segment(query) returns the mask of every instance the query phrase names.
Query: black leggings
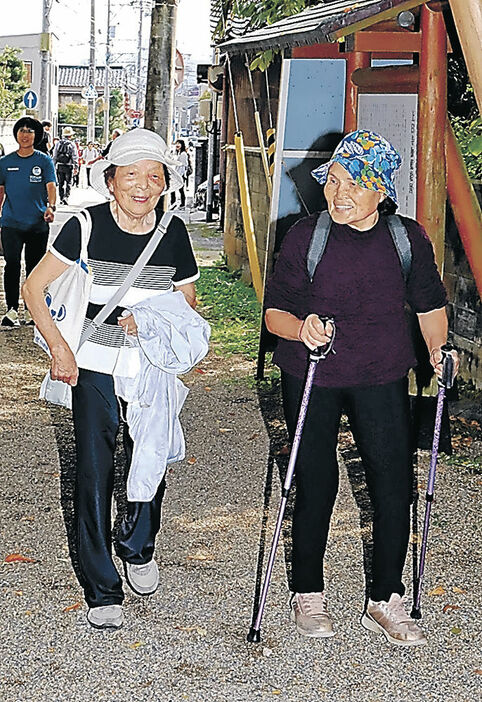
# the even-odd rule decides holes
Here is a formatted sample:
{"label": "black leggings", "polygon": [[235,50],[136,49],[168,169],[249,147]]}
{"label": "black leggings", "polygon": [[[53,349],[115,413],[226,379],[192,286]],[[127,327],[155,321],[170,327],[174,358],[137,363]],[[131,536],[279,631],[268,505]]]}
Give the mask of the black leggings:
{"label": "black leggings", "polygon": [[[76,441],[77,461],[75,504],[77,531],[77,549],[86,601],[90,607],[119,604],[123,601],[122,582],[112,557],[112,537],[111,510],[114,482],[114,457],[116,437],[119,428],[120,412],[111,375],[80,369],[78,383],[73,389],[73,417]],[[160,527],[161,505],[166,484],[163,479],[152,502],[128,502],[126,515],[121,523],[116,548],[117,555],[125,561],[136,564],[147,563],[153,558],[155,539]],[[125,425],[123,437],[127,461],[126,471],[128,471],[132,454],[133,443]]]}
{"label": "black leggings", "polygon": [[27,277],[46,252],[49,233],[49,226],[43,222],[36,228],[26,231],[8,227],[2,227],[1,236],[5,261],[4,276],[4,286],[7,310],[13,308],[18,311],[19,301],[19,293],[21,270],[21,261],[22,251],[25,246],[25,263]]}
{"label": "black leggings", "polygon": [[[336,452],[341,415],[345,410],[363,465],[368,489],[374,513],[373,524],[373,549],[371,598],[377,601],[389,599],[392,593],[405,594],[401,578],[408,545],[410,522],[410,508],[413,478],[410,443],[410,419],[407,380],[403,379],[378,386],[335,388],[313,387],[296,465],[296,497],[293,520],[293,590],[297,592],[319,592],[324,590],[323,562],[331,516],[337,493],[339,479]],[[283,372],[282,376],[283,404],[289,432],[293,437],[304,382]]]}

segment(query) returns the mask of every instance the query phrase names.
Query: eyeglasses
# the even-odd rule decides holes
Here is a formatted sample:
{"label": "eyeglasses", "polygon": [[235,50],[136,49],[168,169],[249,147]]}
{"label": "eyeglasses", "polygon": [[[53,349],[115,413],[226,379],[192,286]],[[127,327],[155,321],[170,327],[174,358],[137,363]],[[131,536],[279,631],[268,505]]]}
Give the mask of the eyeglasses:
{"label": "eyeglasses", "polygon": [[20,133],[29,134],[34,134],[35,132],[35,130],[33,129],[25,127],[18,130]]}

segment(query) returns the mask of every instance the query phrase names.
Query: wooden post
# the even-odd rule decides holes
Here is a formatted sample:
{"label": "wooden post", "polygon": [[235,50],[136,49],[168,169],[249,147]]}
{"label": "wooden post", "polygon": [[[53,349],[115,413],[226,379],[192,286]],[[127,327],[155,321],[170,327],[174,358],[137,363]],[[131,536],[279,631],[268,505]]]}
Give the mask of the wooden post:
{"label": "wooden post", "polygon": [[358,87],[352,82],[351,78],[354,71],[360,68],[367,68],[371,66],[370,53],[364,52],[353,51],[347,53],[346,68],[346,87],[344,131],[347,133],[357,130],[358,96]]}
{"label": "wooden post", "polygon": [[480,0],[449,0],[449,2],[460,42],[463,50],[468,72],[480,112],[482,113],[482,63],[480,49],[480,44],[482,33],[482,5]]}
{"label": "wooden post", "polygon": [[418,121],[417,186],[417,219],[424,226],[434,246],[436,262],[440,272],[443,273],[445,226],[446,180],[445,151],[445,129],[447,114],[447,37],[442,13],[432,11],[424,4],[421,9],[421,30],[422,34],[420,62]]}

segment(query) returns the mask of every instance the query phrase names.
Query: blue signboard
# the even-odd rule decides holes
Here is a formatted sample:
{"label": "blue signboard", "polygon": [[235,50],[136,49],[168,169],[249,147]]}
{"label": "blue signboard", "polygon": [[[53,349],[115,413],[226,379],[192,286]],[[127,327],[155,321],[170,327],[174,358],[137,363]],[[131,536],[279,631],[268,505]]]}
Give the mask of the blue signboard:
{"label": "blue signboard", "polygon": [[25,106],[29,109],[34,109],[36,106],[38,102],[38,98],[37,94],[32,90],[30,89],[24,94],[23,98],[23,102]]}

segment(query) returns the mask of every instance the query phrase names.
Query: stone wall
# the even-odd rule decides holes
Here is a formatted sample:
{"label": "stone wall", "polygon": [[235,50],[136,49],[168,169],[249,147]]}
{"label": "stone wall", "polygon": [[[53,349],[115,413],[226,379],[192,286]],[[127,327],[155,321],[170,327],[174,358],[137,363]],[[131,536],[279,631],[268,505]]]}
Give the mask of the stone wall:
{"label": "stone wall", "polygon": [[[451,338],[461,357],[460,376],[465,380],[473,383],[477,389],[482,389],[482,303],[449,207],[448,209],[445,254],[444,281],[449,299],[449,319]],[[482,183],[474,183],[480,204],[482,192]]]}

